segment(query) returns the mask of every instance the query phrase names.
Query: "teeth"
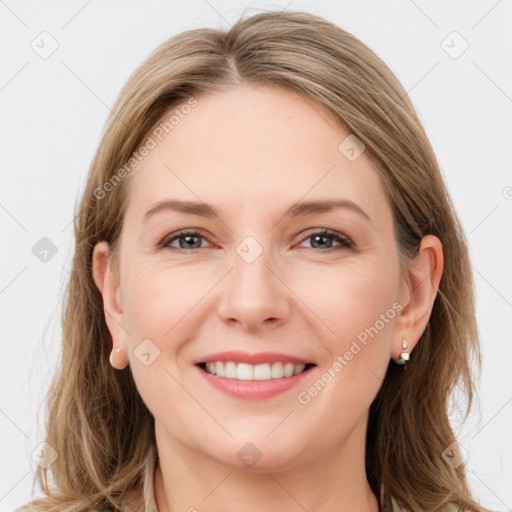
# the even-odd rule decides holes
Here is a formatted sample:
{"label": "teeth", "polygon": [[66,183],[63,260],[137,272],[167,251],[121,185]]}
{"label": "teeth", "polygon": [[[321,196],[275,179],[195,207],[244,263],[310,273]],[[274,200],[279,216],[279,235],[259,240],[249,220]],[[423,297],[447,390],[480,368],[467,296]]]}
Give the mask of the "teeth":
{"label": "teeth", "polygon": [[279,362],[271,364],[267,363],[256,365],[241,363],[217,361],[218,362],[206,362],[206,371],[211,374],[226,378],[250,381],[255,380],[266,380],[275,379],[297,375],[303,372],[305,368],[304,364],[295,365],[292,363],[285,363]]}

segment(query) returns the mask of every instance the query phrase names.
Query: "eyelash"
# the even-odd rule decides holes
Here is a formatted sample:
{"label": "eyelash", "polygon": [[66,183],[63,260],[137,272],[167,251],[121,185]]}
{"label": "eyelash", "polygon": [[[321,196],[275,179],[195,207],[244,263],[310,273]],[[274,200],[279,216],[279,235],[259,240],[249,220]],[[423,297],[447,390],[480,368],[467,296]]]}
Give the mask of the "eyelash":
{"label": "eyelash", "polygon": [[[331,238],[341,244],[340,246],[330,247],[326,249],[312,248],[305,248],[317,252],[328,252],[345,249],[353,249],[355,244],[347,237],[335,231],[324,229],[320,230],[320,231],[312,233],[300,240],[300,243],[316,236],[319,236]],[[205,248],[186,249],[175,247],[170,247],[169,244],[178,239],[183,237],[190,236],[199,237],[209,241],[204,235],[197,231],[182,231],[167,236],[158,244],[158,248],[163,249],[163,248],[181,251],[194,252]]]}

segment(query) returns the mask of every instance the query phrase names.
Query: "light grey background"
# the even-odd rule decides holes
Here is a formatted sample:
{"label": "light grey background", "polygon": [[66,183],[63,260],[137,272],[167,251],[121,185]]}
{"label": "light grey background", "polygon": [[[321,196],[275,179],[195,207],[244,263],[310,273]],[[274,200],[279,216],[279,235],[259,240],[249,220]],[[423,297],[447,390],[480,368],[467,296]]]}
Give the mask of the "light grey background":
{"label": "light grey background", "polygon": [[[72,220],[76,196],[81,190],[109,110],[127,77],[161,41],[183,30],[205,26],[227,28],[247,6],[249,13],[272,9],[306,10],[325,17],[360,38],[390,66],[407,89],[427,130],[468,237],[476,279],[478,314],[484,362],[475,409],[467,424],[460,426],[456,412],[452,416],[461,444],[468,453],[468,470],[471,487],[481,503],[496,511],[512,511],[512,354],[511,331],[512,305],[512,137],[512,0],[468,1],[319,1],[237,2],[222,0],[123,2],[76,1],[60,2],[22,2],[0,0],[0,221],[1,229],[0,304],[2,333],[0,367],[0,511],[11,511],[30,498],[35,464],[30,455],[43,440],[44,398],[60,349],[60,302],[73,251]],[[45,236],[55,245],[58,252],[43,263],[31,250]]]}

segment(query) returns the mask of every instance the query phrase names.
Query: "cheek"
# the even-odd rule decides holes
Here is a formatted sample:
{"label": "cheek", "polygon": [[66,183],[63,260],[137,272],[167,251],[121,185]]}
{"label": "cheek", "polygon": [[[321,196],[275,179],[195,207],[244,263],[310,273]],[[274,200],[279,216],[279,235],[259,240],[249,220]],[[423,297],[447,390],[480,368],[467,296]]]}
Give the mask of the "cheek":
{"label": "cheek", "polygon": [[180,326],[181,319],[188,316],[200,300],[216,281],[210,272],[205,275],[183,267],[168,268],[158,264],[144,262],[138,265],[134,263],[131,269],[127,268],[125,281],[126,285],[123,290],[124,315],[127,329],[135,335],[154,338],[157,343],[166,339]]}
{"label": "cheek", "polygon": [[339,416],[343,415],[345,428],[355,424],[369,407],[378,392],[389,364],[391,335],[398,312],[396,306],[397,274],[391,269],[386,272],[373,261],[373,265],[345,267],[336,271],[323,272],[323,285],[314,280],[307,296],[305,287],[301,292],[313,311],[318,314],[322,322],[322,334],[318,339],[324,354],[317,380],[310,387],[299,390],[302,394],[298,398],[299,403],[305,405],[305,410],[314,410],[325,419],[325,424],[333,425],[333,436],[340,429]]}
{"label": "cheek", "polygon": [[319,338],[326,357],[322,359],[322,371],[316,389],[306,390],[299,403],[314,402],[313,407],[322,407],[322,402],[328,408],[323,413],[336,424],[338,411],[343,411],[348,424],[353,424],[368,408],[378,392],[390,362],[390,351],[393,327],[398,314],[396,301],[398,285],[398,274],[393,265],[380,264],[380,261],[367,259],[366,265],[355,264],[324,271],[322,285],[313,280],[314,286],[310,286],[307,300],[315,312],[319,312],[322,322],[331,329],[322,328],[323,336]]}
{"label": "cheek", "polygon": [[351,341],[360,336],[362,340],[366,331],[376,326],[378,331],[386,331],[395,316],[395,311],[392,307],[397,295],[397,275],[392,266],[384,268],[377,259],[365,261],[354,261],[335,267],[320,268],[311,274],[307,280],[303,278],[295,280],[293,289],[315,315],[317,319],[316,323],[322,325],[323,339],[327,341],[331,351],[338,353],[347,349]]}
{"label": "cheek", "polygon": [[190,405],[190,397],[178,382],[183,380],[182,370],[186,366],[179,365],[182,347],[195,337],[196,330],[200,324],[200,300],[213,285],[211,273],[209,278],[185,269],[162,267],[157,264],[144,262],[137,264],[135,259],[131,266],[126,267],[123,293],[123,303],[125,324],[128,332],[130,366],[139,392],[143,400],[154,415],[163,419],[169,412],[169,402],[162,397],[172,397],[173,407]]}

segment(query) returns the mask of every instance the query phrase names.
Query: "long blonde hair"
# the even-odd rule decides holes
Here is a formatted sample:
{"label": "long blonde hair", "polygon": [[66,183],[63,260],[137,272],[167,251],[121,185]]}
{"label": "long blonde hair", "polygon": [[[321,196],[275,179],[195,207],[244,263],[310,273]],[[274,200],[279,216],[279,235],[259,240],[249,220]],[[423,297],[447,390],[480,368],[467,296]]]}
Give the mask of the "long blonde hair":
{"label": "long blonde hair", "polygon": [[111,264],[117,263],[117,245],[125,211],[126,177],[137,162],[131,159],[163,116],[197,95],[238,83],[254,83],[287,88],[326,108],[348,132],[357,136],[378,168],[392,207],[397,246],[404,263],[416,256],[422,236],[433,234],[443,242],[444,271],[428,326],[417,346],[406,373],[391,362],[379,393],[371,405],[367,435],[366,466],[368,481],[383,511],[393,498],[407,511],[440,511],[454,505],[465,511],[487,511],[472,499],[463,464],[453,469],[442,455],[456,440],[448,416],[448,400],[459,385],[467,404],[465,418],[469,414],[474,393],[472,362],[480,370],[481,360],[474,302],[474,285],[465,236],[442,178],[433,150],[407,93],[387,66],[357,38],[322,18],[303,12],[265,12],[239,20],[228,32],[211,29],[190,30],[165,41],[131,76],[115,103],[90,170],[74,225],[76,244],[63,312],[63,344],[60,365],[47,395],[46,441],[59,455],[49,468],[38,467],[36,476],[45,496],[25,505],[36,511],[122,510],[129,496],[146,484],[157,459],[153,418],[138,393],[130,368],[115,371],[109,363],[112,340],[104,318],[102,297],[93,281],[91,269],[93,247],[103,239],[111,245]]}

